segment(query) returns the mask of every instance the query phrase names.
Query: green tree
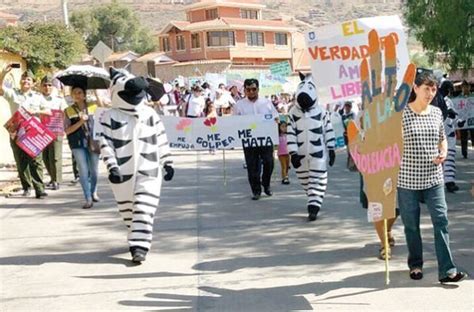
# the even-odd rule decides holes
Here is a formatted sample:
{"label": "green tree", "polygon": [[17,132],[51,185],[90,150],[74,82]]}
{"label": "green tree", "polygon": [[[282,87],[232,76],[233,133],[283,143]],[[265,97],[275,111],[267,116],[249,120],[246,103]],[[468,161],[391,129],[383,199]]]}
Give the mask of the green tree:
{"label": "green tree", "polygon": [[4,50],[21,55],[27,62],[29,68],[36,72],[39,68],[53,69],[63,69],[80,59],[81,54],[86,53],[85,44],[80,35],[74,31],[66,28],[64,25],[57,23],[43,22],[45,23],[34,23],[22,26],[10,26],[0,30],[0,45]]}
{"label": "green tree", "polygon": [[466,69],[472,68],[474,53],[473,35],[474,29],[474,1],[470,0],[405,0],[404,14],[410,29],[418,40],[428,52],[428,55],[432,62],[440,52],[442,57],[452,70],[461,68]]}
{"label": "green tree", "polygon": [[156,46],[155,40],[149,30],[141,26],[138,17],[127,7],[113,1],[112,3],[98,6],[85,10],[79,11],[73,13],[70,20],[73,27],[84,36],[90,51],[100,40],[107,44],[115,51],[131,50],[140,53],[146,53],[154,50]]}

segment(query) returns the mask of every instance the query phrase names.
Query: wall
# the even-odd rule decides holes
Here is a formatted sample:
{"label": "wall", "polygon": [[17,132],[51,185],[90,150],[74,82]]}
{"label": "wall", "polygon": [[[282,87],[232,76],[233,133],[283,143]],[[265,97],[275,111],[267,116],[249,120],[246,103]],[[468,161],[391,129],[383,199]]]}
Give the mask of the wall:
{"label": "wall", "polygon": [[[0,164],[13,164],[14,162],[13,154],[9,142],[9,136],[7,131],[3,126],[6,122],[11,116],[8,102],[2,97],[0,97],[0,151],[3,151],[0,154]],[[13,83],[15,87],[18,87],[21,75],[21,73],[25,70],[26,66],[25,62],[20,56],[4,52],[0,52],[0,70],[7,64],[14,63],[21,63],[22,67],[21,69],[14,69],[9,73],[5,79],[4,84]]]}
{"label": "wall", "polygon": [[[259,59],[258,64],[263,60],[286,59],[291,60],[291,34],[288,33],[288,45],[281,47],[275,46],[275,32],[264,32],[265,47],[251,47],[247,46],[246,35],[246,31],[240,30],[235,31],[236,47],[206,47],[206,32],[200,32],[201,45],[201,49],[191,49],[191,34],[188,32],[170,32],[169,37],[171,50],[165,54],[177,61],[188,61],[208,59],[209,60],[244,58]],[[176,35],[183,35],[185,40],[185,45],[186,49],[182,51],[176,51]]]}
{"label": "wall", "polygon": [[219,73],[227,70],[230,66],[229,62],[223,61],[222,63],[200,64],[194,64],[178,65],[178,66],[171,64],[160,65],[158,64],[155,66],[156,70],[156,74],[158,78],[165,82],[173,80],[180,75],[186,77],[198,76],[197,72],[202,74],[209,73]]}

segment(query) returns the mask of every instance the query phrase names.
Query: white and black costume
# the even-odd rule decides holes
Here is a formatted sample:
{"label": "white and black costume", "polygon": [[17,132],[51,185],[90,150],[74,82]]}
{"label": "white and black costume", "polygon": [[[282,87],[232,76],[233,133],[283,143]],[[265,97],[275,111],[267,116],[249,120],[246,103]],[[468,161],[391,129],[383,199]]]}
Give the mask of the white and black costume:
{"label": "white and black costume", "polygon": [[136,77],[123,70],[117,71],[111,67],[110,73],[112,82],[111,91],[112,108],[103,114],[100,121],[102,131],[100,135],[101,147],[101,154],[110,174],[109,179],[119,210],[128,229],[128,240],[133,262],[145,261],[145,257],[151,246],[154,216],[160,199],[162,172],[162,165],[166,171],[165,180],[171,180],[174,171],[171,165],[169,147],[164,127],[157,113],[150,107],[145,104],[147,83],[143,77]]}
{"label": "white and black costume", "polygon": [[454,87],[451,81],[445,79],[440,86],[439,91],[444,97],[446,103],[447,109],[447,116],[444,121],[445,135],[446,133],[448,152],[445,161],[443,162],[444,180],[446,187],[449,192],[454,192],[460,189],[455,183],[456,169],[455,159],[456,155],[456,139],[455,132],[456,124],[463,123],[457,117],[457,112],[455,111],[453,102],[447,97],[454,92]]}
{"label": "white and black costume", "polygon": [[305,76],[300,73],[301,82],[298,86],[296,94],[297,103],[289,110],[289,122],[287,132],[288,150],[291,156],[291,162],[296,171],[297,176],[308,197],[307,207],[309,215],[308,219],[312,221],[316,220],[317,215],[322,205],[326,190],[328,176],[326,163],[329,157],[329,165],[332,166],[335,160],[335,136],[330,119],[330,114],[319,105],[315,84],[311,76]]}

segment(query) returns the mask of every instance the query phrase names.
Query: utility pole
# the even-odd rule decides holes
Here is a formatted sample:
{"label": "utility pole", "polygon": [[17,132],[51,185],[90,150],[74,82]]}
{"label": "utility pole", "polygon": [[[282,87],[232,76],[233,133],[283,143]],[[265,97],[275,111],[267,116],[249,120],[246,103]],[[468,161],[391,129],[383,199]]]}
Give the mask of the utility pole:
{"label": "utility pole", "polygon": [[69,27],[68,9],[67,6],[67,0],[62,0],[62,7],[64,20],[64,24],[67,26],[65,27]]}

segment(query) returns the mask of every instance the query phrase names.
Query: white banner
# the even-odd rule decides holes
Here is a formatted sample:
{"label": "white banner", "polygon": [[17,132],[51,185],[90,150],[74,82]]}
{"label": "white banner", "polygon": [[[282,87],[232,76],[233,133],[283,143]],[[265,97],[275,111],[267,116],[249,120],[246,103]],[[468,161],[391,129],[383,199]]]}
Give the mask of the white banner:
{"label": "white banner", "polygon": [[171,149],[201,150],[216,149],[227,149],[237,147],[246,147],[269,146],[278,145],[278,127],[271,115],[247,115],[243,116],[228,116],[212,118],[185,118],[169,116],[160,116],[164,124]]}
{"label": "white banner", "polygon": [[[468,97],[464,97],[460,96],[462,97],[450,98],[453,103],[454,109],[458,114],[457,118],[460,120],[465,121],[463,127],[458,127],[459,129],[463,129],[474,128],[474,96]],[[456,125],[457,127],[457,122]]]}
{"label": "white banner", "polygon": [[364,18],[321,27],[310,31],[305,34],[308,51],[310,56],[312,72],[317,87],[320,101],[324,104],[360,97],[361,93],[360,73],[359,66],[364,57],[368,56],[368,34],[370,30],[376,29],[380,37],[382,46],[385,37],[392,33],[396,39],[397,71],[398,86],[403,79],[404,72],[409,63],[409,58],[405,35],[401,21],[398,16],[377,16],[379,17]]}

